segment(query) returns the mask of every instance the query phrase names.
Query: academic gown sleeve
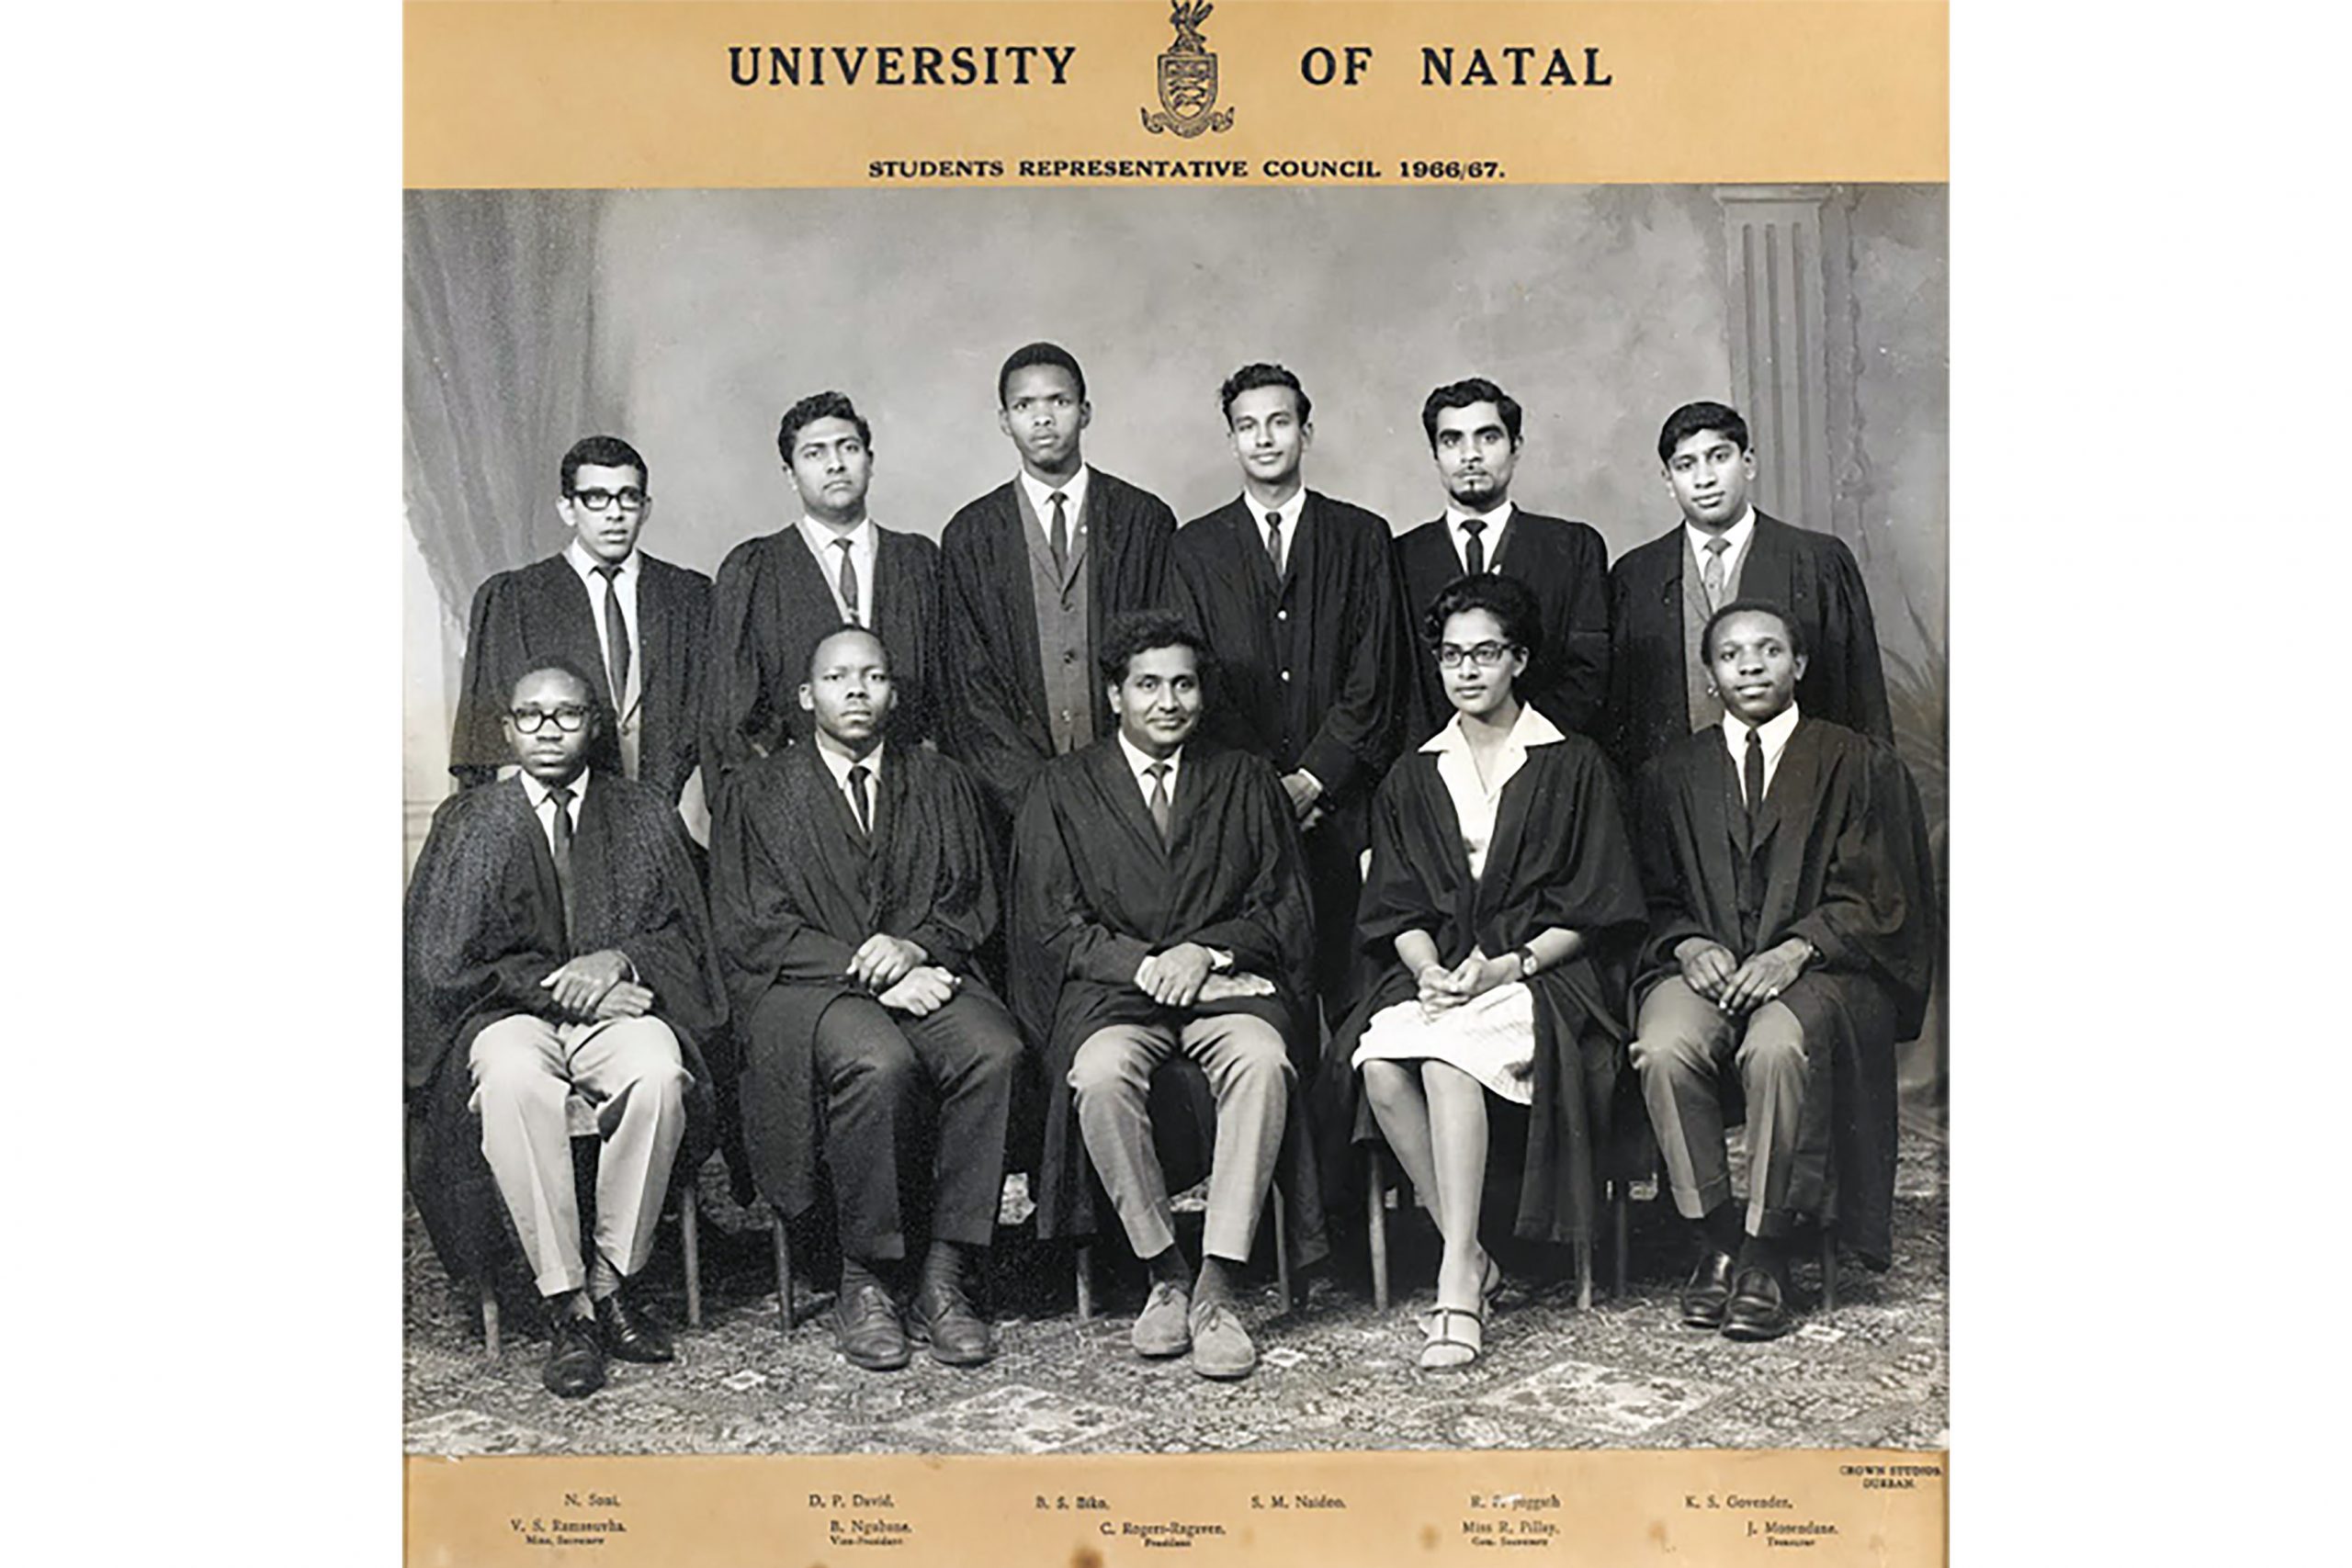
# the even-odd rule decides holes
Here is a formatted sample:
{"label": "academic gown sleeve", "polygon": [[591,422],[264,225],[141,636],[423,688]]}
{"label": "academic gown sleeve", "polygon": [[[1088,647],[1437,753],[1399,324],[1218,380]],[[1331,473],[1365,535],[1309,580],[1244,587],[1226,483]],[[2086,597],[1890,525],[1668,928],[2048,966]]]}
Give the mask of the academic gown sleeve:
{"label": "academic gown sleeve", "polygon": [[469,793],[447,800],[439,807],[409,887],[405,907],[404,1021],[406,1080],[412,1091],[425,1086],[469,1019],[498,1013],[526,1013],[550,1018],[561,1017],[551,992],[538,983],[563,963],[565,956],[515,905],[509,890],[508,843],[492,797]]}
{"label": "academic gown sleeve", "polygon": [[975,954],[993,934],[998,924],[999,902],[979,797],[966,771],[947,758],[927,758],[921,783],[928,832],[934,841],[933,874],[928,890],[909,889],[908,898],[923,908],[923,915],[903,935],[924,949],[931,963],[961,976],[971,973]]}
{"label": "academic gown sleeve", "polygon": [[752,539],[736,547],[722,563],[711,591],[701,710],[701,759],[707,792],[713,793],[722,774],[759,756],[753,732],[764,726],[762,694],[760,604],[768,592],[764,565],[767,554],[762,540]]}
{"label": "academic gown sleeve", "polygon": [[1259,759],[1234,755],[1239,764],[1238,823],[1244,841],[1220,846],[1224,855],[1241,855],[1256,871],[1248,889],[1228,916],[1193,930],[1178,939],[1232,953],[1235,969],[1280,981],[1294,999],[1311,996],[1312,915],[1306,890],[1301,848],[1287,795],[1271,767]]}
{"label": "academic gown sleeve", "polygon": [[606,948],[621,952],[653,995],[652,1012],[707,1047],[715,1049],[727,1023],[728,1008],[705,899],[683,826],[669,803],[657,790],[617,778],[603,778],[592,787],[582,808],[601,813],[615,837],[602,844],[583,831],[574,841],[575,905],[581,911],[580,953]]}
{"label": "academic gown sleeve", "polygon": [[450,750],[449,771],[466,789],[494,782],[501,767],[512,760],[499,723],[512,694],[502,690],[501,671],[510,668],[525,642],[517,600],[507,574],[498,574],[481,583],[471,601]]}
{"label": "academic gown sleeve", "polygon": [[1024,726],[1020,694],[1026,683],[1025,668],[1008,639],[1025,633],[1012,627],[1005,601],[1008,592],[1025,592],[1025,583],[1011,588],[991,577],[981,536],[985,519],[960,513],[943,540],[941,598],[945,663],[939,684],[945,711],[941,729],[1003,820],[1014,815],[1031,780],[1046,759]]}
{"label": "academic gown sleeve", "polygon": [[1675,949],[1693,936],[1719,942],[1724,941],[1694,906],[1678,852],[1686,821],[1676,807],[1678,778],[1659,758],[1644,766],[1636,786],[1635,844],[1647,912],[1647,931],[1637,985],[1656,974],[1679,970]]}
{"label": "academic gown sleeve", "polygon": [[1384,521],[1366,514],[1344,519],[1356,537],[1351,541],[1353,591],[1348,602],[1348,625],[1331,628],[1328,656],[1344,660],[1344,671],[1335,695],[1301,755],[1300,766],[1316,777],[1330,800],[1340,800],[1380,776],[1393,755],[1398,707],[1408,674],[1399,640],[1398,610],[1401,600]]}
{"label": "academic gown sleeve", "polygon": [[856,948],[818,926],[793,892],[801,880],[789,831],[794,813],[807,807],[792,799],[779,765],[770,761],[742,770],[721,797],[714,822],[711,851],[711,899],[717,937],[729,989],[740,1015],[747,1016],[770,987],[778,984],[847,984],[847,972]]}
{"label": "academic gown sleeve", "polygon": [[1845,727],[1891,743],[1895,739],[1871,601],[1858,564],[1844,540],[1828,536],[1823,572],[1823,615],[1829,632],[1824,643],[1841,651],[1838,702],[1823,709],[1826,714],[1836,714]]}
{"label": "academic gown sleeve", "polygon": [[1822,973],[1866,973],[1884,984],[1900,1003],[1903,1033],[1916,1033],[1932,975],[1939,938],[1939,919],[1930,854],[1916,785],[1900,760],[1884,744],[1864,741],[1858,790],[1851,794],[1829,854],[1818,903],[1791,924],[1790,934],[1809,941],[1819,952]]}
{"label": "academic gown sleeve", "polygon": [[1611,646],[1610,592],[1606,545],[1591,527],[1573,525],[1567,529],[1568,588],[1557,666],[1558,682],[1550,696],[1551,709],[1546,715],[1563,728],[1600,739],[1609,705]]}
{"label": "academic gown sleeve", "polygon": [[1073,850],[1064,838],[1068,824],[1060,808],[1061,780],[1048,780],[1031,792],[1019,811],[1013,836],[1014,895],[1053,982],[1085,979],[1110,986],[1129,984],[1152,948],[1145,940],[1117,931],[1096,917],[1077,874]]}

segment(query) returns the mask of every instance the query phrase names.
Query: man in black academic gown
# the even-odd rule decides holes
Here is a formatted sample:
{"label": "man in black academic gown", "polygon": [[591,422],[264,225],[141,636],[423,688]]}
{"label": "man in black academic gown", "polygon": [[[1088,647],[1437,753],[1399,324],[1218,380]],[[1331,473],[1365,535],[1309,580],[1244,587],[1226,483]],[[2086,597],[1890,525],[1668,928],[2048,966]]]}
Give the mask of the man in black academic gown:
{"label": "man in black academic gown", "polygon": [[[1232,1275],[1249,1257],[1269,1184],[1281,1166],[1301,1263],[1321,1252],[1320,1208],[1303,1115],[1289,1115],[1301,1065],[1312,1062],[1311,921],[1291,804],[1272,767],[1257,757],[1193,741],[1202,709],[1200,635],[1174,612],[1124,616],[1107,629],[1101,668],[1118,724],[1113,735],[1046,768],[1023,804],[1013,840],[1016,949],[1036,951],[1045,966],[1016,965],[1023,1021],[1046,1045],[1049,1101],[1039,1200],[1041,1236],[1093,1234],[1072,1122],[1153,1287],[1132,1337],[1143,1356],[1191,1354],[1195,1371],[1213,1379],[1247,1376],[1257,1354],[1231,1305]],[[1201,1066],[1216,1100],[1202,1265],[1195,1279],[1180,1255],[1146,1100],[1154,1069],[1179,1054]]]}
{"label": "man in black academic gown", "polygon": [[[897,686],[885,647],[871,632],[848,625],[816,644],[797,700],[814,722],[814,739],[737,769],[720,799],[713,848],[713,904],[723,965],[744,1041],[743,1119],[758,1190],[787,1217],[814,1201],[820,1137],[831,1174],[844,1266],[834,1314],[837,1344],[852,1364],[879,1371],[908,1364],[910,1329],[942,1363],[976,1366],[994,1355],[989,1333],[965,1294],[967,1267],[993,1239],[1014,1079],[1024,1048],[1009,1015],[975,970],[971,954],[996,927],[997,905],[978,795],[957,764],[922,747],[884,741]],[[886,1277],[908,1258],[910,1233],[930,1238],[904,1319]],[[927,1220],[906,1213],[928,1194]]]}
{"label": "man in black academic gown", "polygon": [[[1681,1298],[1683,1322],[1743,1340],[1772,1339],[1790,1329],[1789,1236],[1805,1222],[1827,1224],[1870,1267],[1889,1266],[1896,1122],[1894,1044],[1917,1032],[1932,977],[1940,922],[1922,818],[1911,777],[1887,743],[1804,712],[1798,694],[1812,658],[1798,619],[1772,604],[1736,600],[1718,608],[1697,644],[1725,716],[1718,725],[1675,741],[1645,772],[1638,793],[1637,832],[1651,919],[1632,1054],[1679,1212],[1694,1226],[1700,1258]],[[1724,1143],[1724,1090],[1734,1082],[1745,1102],[1749,1190],[1744,1205],[1733,1194]]]}
{"label": "man in black academic gown", "polygon": [[[1410,530],[1394,544],[1406,626],[1418,626],[1440,591],[1459,577],[1491,570],[1519,580],[1536,592],[1543,628],[1543,656],[1521,682],[1521,695],[1555,724],[1573,733],[1597,735],[1604,713],[1610,654],[1606,545],[1590,525],[1521,511],[1510,498],[1511,482],[1522,447],[1521,405],[1489,379],[1474,378],[1438,388],[1425,400],[1421,420],[1446,501],[1443,515]],[[1426,659],[1410,661],[1399,745],[1409,748],[1430,738],[1453,716],[1435,666]]]}
{"label": "man in black academic gown", "polygon": [[[501,1244],[501,1200],[553,1320],[544,1382],[559,1396],[584,1396],[604,1383],[606,1354],[645,1362],[672,1359],[668,1333],[632,1296],[682,1144],[692,1159],[689,1121],[707,1131],[708,1071],[697,1044],[718,1037],[726,1015],[698,880],[671,802],[646,786],[591,766],[603,717],[594,683],[578,671],[551,664],[525,671],[512,687],[503,725],[518,776],[451,797],[437,811],[409,890],[406,913],[405,1079],[411,1107],[411,1188],[438,1250],[455,1276],[481,1279]],[[598,1138],[594,1255],[583,1261],[567,1102],[576,1097],[594,1107]]]}
{"label": "man in black academic gown", "polygon": [[481,584],[472,603],[452,740],[450,772],[468,788],[492,782],[512,760],[503,732],[507,700],[518,676],[549,660],[559,660],[588,675],[615,722],[599,728],[589,761],[600,773],[637,780],[682,809],[699,833],[703,812],[699,784],[688,790],[695,770],[711,581],[701,573],[655,559],[637,547],[652,505],[647,463],[628,441],[594,434],[576,443],[561,458],[557,512],[572,536],[562,552],[526,567],[496,574]]}
{"label": "man in black academic gown", "polygon": [[710,781],[811,732],[810,714],[796,699],[815,646],[837,626],[850,623],[873,628],[890,650],[897,712],[891,733],[909,747],[933,735],[939,662],[939,550],[928,537],[880,527],[866,511],[874,458],[871,427],[844,394],[824,390],[797,401],[780,419],[776,446],[800,509],[798,520],[778,531],[748,539],[730,550],[718,571],[712,609],[710,691],[704,740],[704,766]]}
{"label": "man in black academic gown", "polygon": [[1317,935],[1316,984],[1334,1023],[1344,1012],[1368,799],[1395,753],[1396,694],[1406,674],[1397,624],[1399,600],[1387,524],[1374,513],[1304,488],[1300,467],[1313,438],[1311,402],[1295,374],[1281,366],[1251,363],[1225,380],[1219,394],[1242,477],[1243,495],[1179,529],[1174,550],[1178,591],[1185,608],[1217,656],[1210,673],[1203,734],[1222,745],[1252,752],[1274,765],[1302,830]]}
{"label": "man in black academic gown", "polygon": [[946,674],[943,682],[944,745],[970,769],[1001,824],[1009,824],[1030,781],[1048,760],[1091,744],[1101,734],[1100,690],[1094,676],[1103,627],[1119,613],[1168,604],[1174,515],[1160,499],[1083,462],[1080,436],[1091,419],[1084,376],[1073,355],[1058,345],[1038,342],[1014,351],[999,372],[1000,424],[1020,456],[1015,478],[961,508],[941,536]]}
{"label": "man in black academic gown", "polygon": [[1682,515],[1683,525],[1623,555],[1610,574],[1610,623],[1612,637],[1607,748],[1628,778],[1672,742],[1719,723],[1724,706],[1709,691],[1709,673],[1690,658],[1702,626],[1717,606],[1744,597],[1783,606],[1812,654],[1796,696],[1807,714],[1892,742],[1892,721],[1870,602],[1859,568],[1845,541],[1759,513],[1748,499],[1757,466],[1747,425],[1738,412],[1718,402],[1685,404],[1667,418],[1657,444],[1666,480]]}

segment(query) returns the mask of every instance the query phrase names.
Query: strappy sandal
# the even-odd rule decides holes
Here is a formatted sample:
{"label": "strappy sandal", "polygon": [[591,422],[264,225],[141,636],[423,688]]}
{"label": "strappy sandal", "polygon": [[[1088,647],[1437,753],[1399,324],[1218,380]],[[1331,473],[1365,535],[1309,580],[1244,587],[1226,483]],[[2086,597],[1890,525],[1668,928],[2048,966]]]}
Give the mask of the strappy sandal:
{"label": "strappy sandal", "polygon": [[1453,1370],[1465,1367],[1478,1358],[1483,1348],[1484,1311],[1438,1305],[1424,1314],[1428,1339],[1419,1358],[1421,1370]]}

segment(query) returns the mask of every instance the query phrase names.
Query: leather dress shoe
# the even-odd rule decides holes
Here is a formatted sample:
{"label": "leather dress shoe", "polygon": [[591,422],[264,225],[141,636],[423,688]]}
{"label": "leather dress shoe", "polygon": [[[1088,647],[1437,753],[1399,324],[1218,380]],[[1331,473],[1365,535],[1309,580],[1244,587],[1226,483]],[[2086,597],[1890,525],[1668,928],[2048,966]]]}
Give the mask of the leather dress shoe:
{"label": "leather dress shoe", "polygon": [[833,1315],[837,1346],[845,1359],[865,1370],[877,1371],[898,1371],[908,1365],[911,1354],[897,1307],[885,1289],[873,1282],[843,1289],[836,1299]]}
{"label": "leather dress shoe", "polygon": [[927,1345],[933,1359],[947,1366],[980,1366],[993,1358],[994,1348],[989,1326],[975,1312],[959,1283],[926,1280],[919,1288],[910,1305],[907,1327],[910,1339]]}
{"label": "leather dress shoe", "polygon": [[674,1359],[674,1349],[669,1331],[648,1310],[631,1302],[627,1285],[595,1302],[595,1322],[608,1354],[628,1361],[647,1363],[668,1362]]}
{"label": "leather dress shoe", "polygon": [[1133,1327],[1130,1340],[1136,1351],[1144,1357],[1163,1358],[1182,1354],[1192,1344],[1190,1319],[1191,1296],[1187,1287],[1165,1280],[1153,1281],[1147,1303]]}
{"label": "leather dress shoe", "polygon": [[1794,1322],[1783,1301],[1783,1284],[1770,1270],[1757,1266],[1740,1269],[1724,1317],[1723,1332],[1726,1337],[1743,1341],[1771,1340],[1789,1333]]}
{"label": "leather dress shoe", "polygon": [[1229,1382],[1249,1376],[1258,1361],[1255,1348],[1236,1314],[1227,1303],[1214,1301],[1193,1305],[1189,1314],[1192,1367],[1202,1377]]}
{"label": "leather dress shoe", "polygon": [[560,1398],[580,1398],[594,1393],[605,1383],[605,1355],[595,1322],[559,1308],[551,1319],[548,1354],[543,1371],[543,1386]]}
{"label": "leather dress shoe", "polygon": [[1681,1322],[1687,1326],[1713,1331],[1723,1328],[1734,1287],[1735,1260],[1731,1254],[1710,1246],[1701,1258],[1680,1295]]}

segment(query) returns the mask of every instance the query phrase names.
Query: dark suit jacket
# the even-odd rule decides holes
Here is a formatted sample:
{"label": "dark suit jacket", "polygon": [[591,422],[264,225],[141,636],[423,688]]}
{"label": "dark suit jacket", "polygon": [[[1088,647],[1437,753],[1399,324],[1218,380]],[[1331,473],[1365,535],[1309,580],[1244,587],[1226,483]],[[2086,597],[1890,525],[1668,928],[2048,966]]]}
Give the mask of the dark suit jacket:
{"label": "dark suit jacket", "polygon": [[[492,781],[512,757],[500,728],[515,681],[538,660],[560,658],[591,680],[609,716],[589,756],[589,766],[612,778],[622,773],[614,694],[586,587],[567,558],[560,555],[489,578],[473,598],[451,748],[450,772],[468,788]],[[711,581],[701,573],[640,555],[634,666],[640,689],[639,782],[673,805],[696,765]]]}
{"label": "dark suit jacket", "polygon": [[[1000,827],[1009,824],[1031,779],[1055,753],[1036,639],[1036,614],[1016,484],[1011,480],[957,511],[941,536],[945,661],[943,687],[944,745],[968,768],[990,802]],[[1083,522],[1088,528],[1089,638],[1098,649],[1107,622],[1121,612],[1171,604],[1170,558],[1176,519],[1160,499],[1097,468],[1091,471]]]}
{"label": "dark suit jacket", "polygon": [[[1785,524],[1758,511],[1754,534],[1740,570],[1739,597],[1774,603],[1793,616],[1809,653],[1806,671],[1797,687],[1797,704],[1803,714],[1893,742],[1892,720],[1867,591],[1849,548],[1834,536]],[[1610,622],[1613,634],[1608,728],[1608,750],[1628,777],[1690,731],[1685,660],[1695,657],[1698,629],[1682,626],[1684,531],[1679,523],[1670,532],[1623,555],[1610,574]]]}
{"label": "dark suit jacket", "polygon": [[1239,499],[1183,525],[1174,542],[1176,578],[1184,606],[1216,652],[1202,728],[1218,744],[1259,754],[1283,773],[1304,767],[1323,784],[1330,807],[1368,796],[1393,757],[1401,651],[1396,623],[1398,604],[1387,524],[1369,511],[1310,491],[1285,550],[1284,578],[1277,584],[1258,520]]}
{"label": "dark suit jacket", "polygon": [[[1597,531],[1585,523],[1536,514],[1519,507],[1504,531],[1499,552],[1489,558],[1489,569],[1520,581],[1533,591],[1538,600],[1544,645],[1519,685],[1520,694],[1565,731],[1597,736],[1605,713],[1611,649],[1607,547]],[[1431,736],[1453,716],[1431,651],[1421,642],[1424,618],[1436,595],[1463,572],[1443,517],[1416,527],[1395,542],[1397,574],[1404,597],[1404,627],[1412,667],[1400,747],[1408,750]]]}
{"label": "dark suit jacket", "polygon": [[[797,694],[818,641],[842,623],[831,586],[796,525],[743,541],[729,551],[719,570],[713,598],[703,750],[706,789],[715,799],[722,773],[811,734],[813,720],[798,705]],[[910,749],[933,734],[939,662],[939,549],[930,539],[877,526],[871,596],[874,626],[890,658],[896,705],[888,733]]]}

